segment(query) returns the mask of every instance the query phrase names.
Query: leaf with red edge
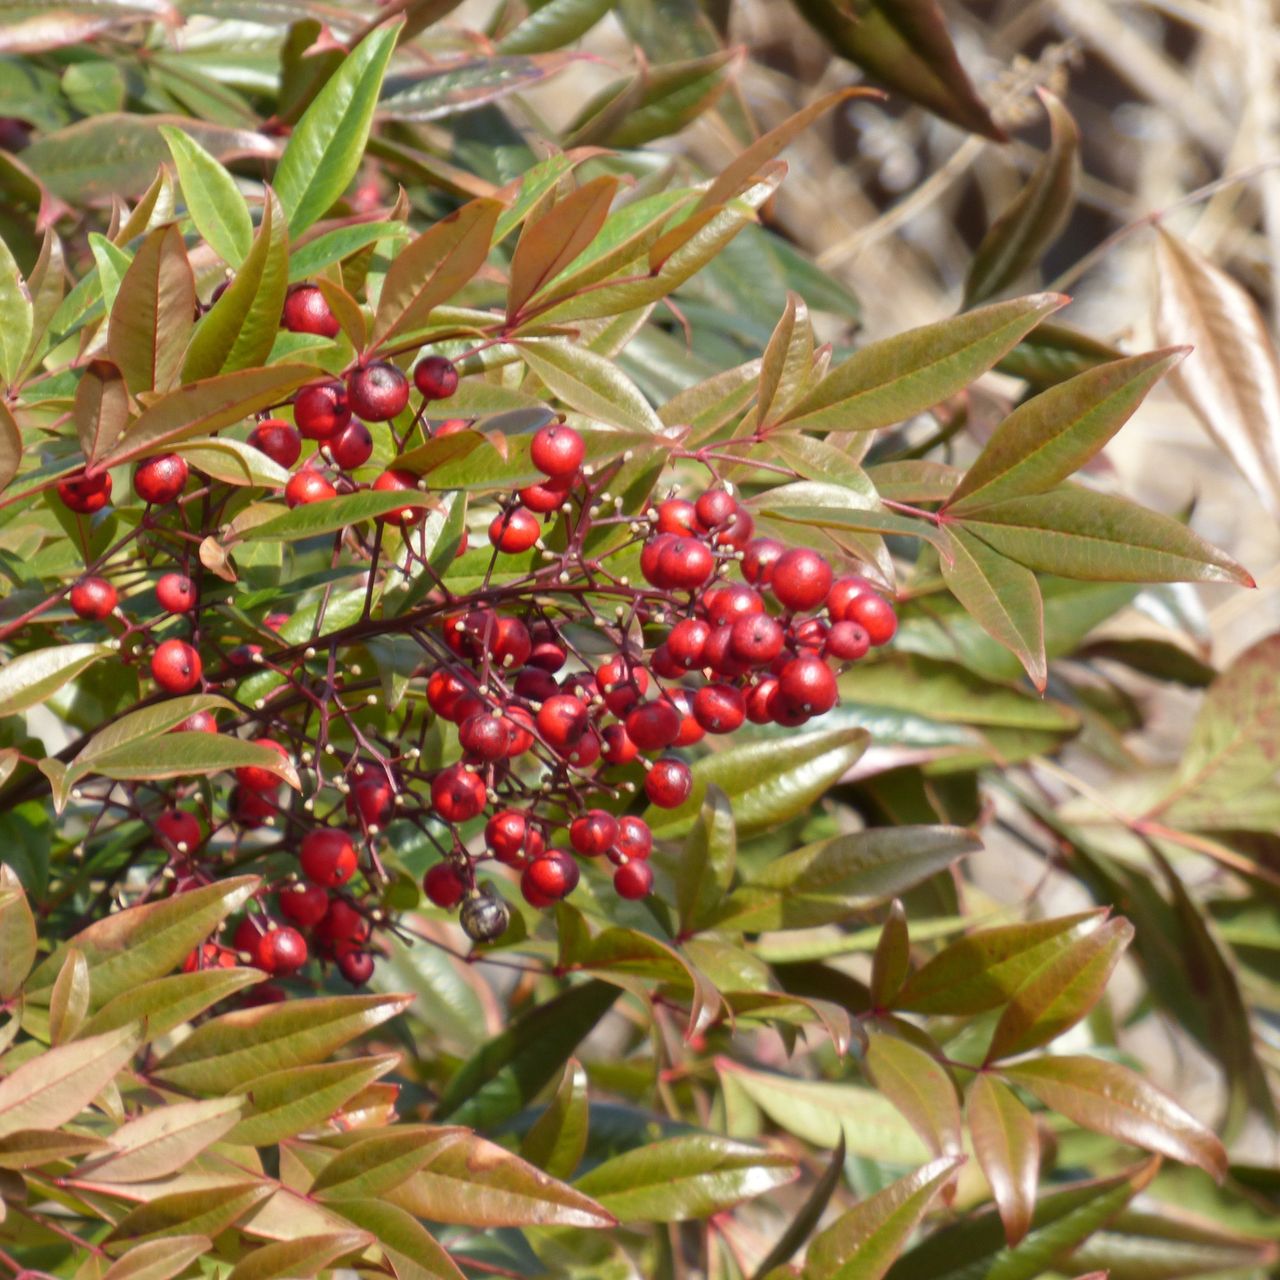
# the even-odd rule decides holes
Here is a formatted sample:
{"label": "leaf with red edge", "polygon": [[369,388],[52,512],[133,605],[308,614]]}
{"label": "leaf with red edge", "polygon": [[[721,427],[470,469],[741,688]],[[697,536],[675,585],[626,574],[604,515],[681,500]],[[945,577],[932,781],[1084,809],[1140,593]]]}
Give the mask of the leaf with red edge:
{"label": "leaf with red edge", "polygon": [[23,446],[20,432],[13,414],[4,404],[0,402],[0,491],[7,487],[17,473],[20,466]]}
{"label": "leaf with red edge", "polygon": [[1104,1059],[1078,1055],[1044,1057],[1002,1069],[1003,1077],[1034,1095],[1041,1103],[1086,1128],[1176,1160],[1199,1166],[1221,1183],[1228,1170],[1227,1155],[1220,1140],[1172,1098],[1132,1070]]}
{"label": "leaf with red edge", "polygon": [[914,1044],[884,1033],[871,1033],[865,1055],[866,1069],[872,1083],[898,1110],[936,1156],[959,1154],[961,1146],[961,1119],[959,1102],[954,1083],[946,1069],[932,1056]]}
{"label": "leaf with red edge", "polygon": [[971,1085],[966,1102],[966,1117],[974,1150],[992,1191],[1009,1246],[1017,1244],[1029,1230],[1035,1205],[1040,1157],[1039,1135],[1034,1117],[1008,1087],[991,1074],[978,1074]]}
{"label": "leaf with red edge", "polygon": [[108,359],[93,359],[86,366],[76,387],[72,415],[81,447],[87,459],[92,462],[101,457],[114,445],[128,423],[130,410],[129,391],[121,370]]}
{"label": "leaf with red edge", "polygon": [[890,1009],[910,970],[910,943],[908,925],[902,902],[895,898],[891,904],[889,914],[884,923],[873,957],[870,992],[873,1009]]}

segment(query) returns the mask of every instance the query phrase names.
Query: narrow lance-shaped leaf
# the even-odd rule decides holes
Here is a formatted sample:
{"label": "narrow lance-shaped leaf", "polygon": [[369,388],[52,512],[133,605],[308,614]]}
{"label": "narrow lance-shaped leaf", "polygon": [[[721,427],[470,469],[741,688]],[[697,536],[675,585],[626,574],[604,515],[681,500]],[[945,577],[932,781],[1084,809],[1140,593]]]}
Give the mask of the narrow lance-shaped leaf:
{"label": "narrow lance-shaped leaf", "polygon": [[555,1178],[566,1179],[573,1175],[586,1149],[589,1122],[588,1085],[586,1072],[576,1058],[570,1058],[566,1063],[561,1081],[547,1108],[528,1131],[521,1146],[521,1156]]}
{"label": "narrow lance-shaped leaf", "polygon": [[211,1247],[211,1240],[205,1235],[175,1235],[163,1239],[137,1245],[122,1255],[109,1266],[101,1280],[170,1280],[181,1273],[197,1258],[207,1253]]}
{"label": "narrow lance-shaped leaf", "polygon": [[676,904],[681,935],[691,933],[707,921],[728,890],[736,863],[736,829],[731,802],[718,785],[708,783],[698,819],[690,831],[672,869],[676,887]]}
{"label": "narrow lance-shaped leaf", "polygon": [[465,1280],[464,1276],[442,1245],[406,1210],[381,1200],[355,1199],[344,1201],[340,1207],[342,1216],[375,1237],[400,1280]]}
{"label": "narrow lance-shaped leaf", "polygon": [[518,345],[521,358],[553,394],[574,410],[613,426],[657,433],[662,427],[657,415],[635,383],[611,361],[579,345],[560,339],[525,339]]}
{"label": "narrow lance-shaped leaf", "polygon": [[182,130],[169,126],[161,126],[160,132],[172,155],[188,211],[197,230],[230,267],[239,269],[249,251],[252,239],[252,222],[248,208],[233,178],[224,166]]}
{"label": "narrow lance-shaped leaf", "polygon": [[184,1170],[202,1153],[231,1130],[238,1120],[243,1103],[239,1097],[202,1101],[173,1103],[148,1109],[119,1128],[110,1138],[110,1150],[96,1155],[80,1166],[77,1177],[93,1183],[126,1184],[150,1181]]}
{"label": "narrow lance-shaped leaf", "polygon": [[230,1272],[227,1280],[305,1280],[322,1272],[339,1259],[368,1247],[374,1240],[367,1232],[354,1230],[313,1235],[266,1244],[249,1252]]}
{"label": "narrow lance-shaped leaf", "polygon": [[8,1000],[20,990],[30,970],[36,955],[37,937],[34,919],[26,895],[13,871],[7,866],[0,865],[0,1000]]}
{"label": "narrow lance-shaped leaf", "polygon": [[6,244],[0,238],[0,383],[6,388],[15,382],[22,367],[25,355],[33,334],[34,318],[33,302],[14,257]]}
{"label": "narrow lance-shaped leaf", "polygon": [[846,1145],[842,1132],[827,1166],[812,1188],[804,1204],[792,1218],[786,1229],[774,1244],[755,1272],[755,1280],[767,1280],[775,1267],[780,1268],[807,1242],[825,1212],[833,1194],[842,1181],[846,1156]]}
{"label": "narrow lance-shaped leaf", "polygon": [[113,652],[107,645],[92,643],[76,643],[35,650],[8,660],[0,670],[0,717],[14,715],[44,701],[75,678],[91,664]]}
{"label": "narrow lance-shaped leaf", "polygon": [[874,1084],[894,1105],[935,1155],[957,1155],[961,1145],[961,1122],[959,1101],[954,1084],[945,1068],[931,1055],[915,1045],[887,1034],[873,1032],[870,1036],[865,1059],[868,1074]]}
{"label": "narrow lance-shaped leaf", "polygon": [[8,407],[0,401],[0,491],[7,487],[17,473],[21,464],[22,447],[22,439],[16,420]]}
{"label": "narrow lance-shaped leaf", "polygon": [[1057,238],[1073,209],[1079,172],[1079,130],[1069,112],[1057,97],[1042,87],[1037,90],[1051,123],[1049,147],[1014,200],[994,222],[976,251],[965,283],[965,307],[980,303],[1016,283],[1019,277],[1037,262]]}
{"label": "narrow lance-shaped leaf", "polygon": [[767,345],[762,362],[755,418],[758,427],[767,425],[784,413],[803,391],[812,371],[814,344],[814,335],[807,307],[799,295],[789,292],[785,311]]}
{"label": "narrow lance-shaped leaf", "polygon": [[870,991],[873,1009],[891,1009],[910,968],[910,943],[907,919],[902,902],[894,898],[873,955]]}
{"label": "narrow lance-shaped leaf", "polygon": [[1035,1119],[1007,1086],[990,1074],[982,1073],[972,1081],[966,1102],[966,1115],[974,1150],[992,1191],[1008,1244],[1015,1245],[1026,1235],[1032,1220],[1039,1172],[1040,1144]]}
{"label": "narrow lance-shaped leaf", "polygon": [[547,0],[503,36],[496,48],[504,55],[541,53],[566,47],[583,35],[613,8],[611,0]]}
{"label": "narrow lance-shaped leaf", "polygon": [[81,448],[88,460],[93,461],[103,456],[116,442],[129,420],[129,392],[122,373],[114,363],[105,359],[93,359],[85,367],[76,388],[72,414]]}
{"label": "narrow lance-shaped leaf", "polygon": [[67,953],[51,993],[49,1015],[49,1032],[51,1044],[57,1045],[74,1038],[82,1024],[88,1009],[90,996],[90,976],[84,954],[72,947]]}

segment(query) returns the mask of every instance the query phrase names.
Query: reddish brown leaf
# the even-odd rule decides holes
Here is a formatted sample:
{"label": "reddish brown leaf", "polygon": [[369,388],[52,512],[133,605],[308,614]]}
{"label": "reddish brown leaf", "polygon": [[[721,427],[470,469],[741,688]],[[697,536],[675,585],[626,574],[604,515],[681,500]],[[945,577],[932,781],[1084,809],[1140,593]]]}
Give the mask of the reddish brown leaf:
{"label": "reddish brown leaf", "polygon": [[966,1115],[975,1152],[993,1193],[1009,1245],[1015,1245],[1028,1231],[1034,1210],[1039,1166],[1039,1138],[1034,1118],[1008,1087],[989,1074],[979,1074],[970,1087],[966,1105]]}

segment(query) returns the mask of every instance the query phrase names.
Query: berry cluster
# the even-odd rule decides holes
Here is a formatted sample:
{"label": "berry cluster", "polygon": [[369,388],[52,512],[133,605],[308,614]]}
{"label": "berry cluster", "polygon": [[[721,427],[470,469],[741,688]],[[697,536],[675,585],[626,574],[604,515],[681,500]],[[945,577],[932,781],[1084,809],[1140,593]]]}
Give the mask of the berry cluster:
{"label": "berry cluster", "polygon": [[[438,850],[422,886],[432,905],[459,912],[462,927],[474,941],[492,941],[507,928],[508,907],[476,874],[487,860],[513,870],[526,903],[544,909],[572,893],[584,864],[608,864],[617,895],[639,900],[651,893],[653,833],[634,804],[676,809],[690,799],[695,779],[680,750],[751,723],[799,726],[837,704],[837,671],[893,638],[895,608],[860,575],[837,576],[822,554],[757,535],[751,511],[722,483],[628,516],[607,486],[630,455],[593,468],[582,434],[562,421],[547,422],[529,440],[529,459],[542,478],[499,499],[496,514],[481,516],[490,543],[482,587],[455,594],[422,543],[422,481],[411,470],[367,467],[377,452],[395,461],[417,431],[426,437],[471,429],[467,420],[426,423],[427,407],[454,394],[459,371],[443,356],[426,356],[407,375],[391,362],[361,363],[341,377],[310,385],[253,427],[247,441],[291,473],[283,493],[291,508],[362,489],[414,493],[416,501],[380,515],[373,536],[348,527],[335,549],[366,576],[368,599],[360,621],[298,643],[287,614],[266,614],[255,637],[229,632],[212,577],[191,548],[218,525],[230,496],[174,454],[148,458],[134,471],[134,490],[147,507],[132,554],[146,559],[144,583],[126,549],[112,548],[69,592],[70,609],[83,621],[114,624],[124,662],[147,661],[156,689],[170,695],[217,691],[240,708],[231,730],[273,750],[301,772],[304,793],[292,798],[271,769],[241,767],[225,801],[189,783],[127,786],[126,817],[145,820],[166,854],[165,876],[179,892],[256,857],[267,870],[265,890],[234,929],[230,948],[212,939],[187,959],[191,969],[248,961],[275,975],[293,975],[317,954],[358,985],[373,972],[374,930],[397,928],[381,853],[403,833]],[[349,653],[373,637],[410,639],[420,655],[397,726],[370,715],[379,683]],[[293,331],[333,336],[338,328],[320,289],[306,284],[289,293],[282,323]],[[89,516],[109,504],[112,480],[106,472],[63,479],[57,492],[69,509]],[[376,587],[428,576],[419,604],[397,616],[371,610]],[[189,732],[220,732],[215,714],[202,710],[179,727]]]}

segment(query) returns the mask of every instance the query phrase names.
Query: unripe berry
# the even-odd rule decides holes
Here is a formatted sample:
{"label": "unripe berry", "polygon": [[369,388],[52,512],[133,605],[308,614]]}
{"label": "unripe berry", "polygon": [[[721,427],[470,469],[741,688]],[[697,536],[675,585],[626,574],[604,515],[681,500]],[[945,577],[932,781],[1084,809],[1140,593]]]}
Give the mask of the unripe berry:
{"label": "unripe berry", "polygon": [[[235,771],[235,776],[242,787],[252,791],[273,792],[279,787],[281,780],[277,774],[266,768],[255,765],[239,766]],[[289,759],[288,752],[280,743],[272,739],[263,737],[253,740],[254,745],[274,750],[286,763]]]}
{"label": "unripe berry", "polygon": [[301,934],[289,925],[269,931],[263,935],[258,946],[258,962],[260,967],[274,975],[289,975],[301,968],[308,959],[307,945]]}
{"label": "unripe berry", "polygon": [[162,642],[155,651],[151,660],[151,673],[157,684],[166,692],[180,694],[189,692],[200,683],[203,670],[200,655],[190,644],[178,639],[170,639]]}
{"label": "unripe berry", "polygon": [[806,611],[819,607],[826,599],[832,583],[832,572],[827,560],[811,548],[794,548],[785,552],[776,562],[770,584],[775,596],[784,607],[794,611]]}
{"label": "unripe berry", "polygon": [[594,857],[603,856],[612,846],[617,835],[618,825],[615,817],[603,809],[592,809],[574,819],[569,829],[570,841],[576,851],[583,856]]}
{"label": "unripe berry", "polygon": [[336,337],[340,330],[340,326],[321,290],[315,285],[303,284],[292,288],[286,296],[282,316],[282,327],[291,332],[310,334],[330,338]]}
{"label": "unripe berry", "polygon": [[364,420],[377,422],[390,421],[406,408],[410,392],[408,380],[396,366],[383,360],[352,371],[347,380],[347,396],[351,412]]}
{"label": "unripe berry", "polygon": [[68,509],[81,514],[93,514],[106,506],[111,498],[112,482],[109,472],[104,471],[92,477],[81,474],[61,480],[57,483],[57,492],[60,499]]}
{"label": "unripe berry", "polygon": [[492,545],[504,553],[515,554],[527,551],[536,544],[541,532],[541,524],[532,513],[522,508],[513,508],[494,517],[489,527],[488,536]]}
{"label": "unripe berry", "polygon": [[453,866],[447,862],[439,862],[432,866],[424,876],[423,887],[428,900],[436,907],[444,909],[452,909],[461,901],[466,892],[466,884]]}
{"label": "unripe berry", "polygon": [[135,471],[133,481],[135,492],[145,502],[155,505],[162,505],[173,501],[181,494],[189,474],[188,464],[180,455],[168,454],[147,459],[139,465]]}
{"label": "unripe berry", "polygon": [[[389,469],[381,474],[373,483],[373,490],[380,492],[417,492],[418,477],[414,473],[401,469]],[[424,507],[412,505],[395,508],[379,517],[381,521],[403,527],[409,527],[420,523],[427,515]]]}
{"label": "unripe berry", "polygon": [[560,478],[571,477],[576,474],[585,456],[585,444],[578,432],[564,424],[551,424],[542,428],[534,434],[530,447],[530,459],[535,467],[549,477]]}
{"label": "unripe berry", "polygon": [[897,615],[892,605],[881,596],[868,593],[852,600],[845,610],[845,620],[859,624],[867,633],[872,646],[879,647],[888,643],[897,631]]}
{"label": "unripe berry", "polygon": [[771,538],[759,538],[750,541],[745,546],[741,569],[745,579],[755,585],[765,585],[770,582],[777,560],[786,552],[783,544]]}
{"label": "unripe berry", "polygon": [[332,484],[309,466],[304,466],[289,479],[284,492],[287,505],[291,508],[331,499],[337,496],[337,492]]}
{"label": "unripe berry", "polygon": [[336,964],[339,971],[345,980],[353,986],[363,985],[372,977],[375,965],[372,955],[366,951],[347,951],[337,957]]}
{"label": "unripe berry", "polygon": [[353,419],[329,441],[328,447],[329,453],[335,465],[346,471],[352,471],[364,465],[372,456],[374,444],[372,435],[364,423]]}
{"label": "unripe berry", "polygon": [[679,735],[681,724],[680,713],[670,701],[662,699],[637,706],[628,713],[624,722],[627,734],[639,750],[646,752],[660,750],[672,745]]}
{"label": "unripe berry", "polygon": [[429,356],[418,363],[413,372],[415,386],[425,399],[430,401],[448,398],[453,395],[457,388],[459,377],[458,371],[451,361],[441,356]]}
{"label": "unripe berry", "polygon": [[691,770],[685,762],[672,758],[665,758],[657,760],[645,776],[645,792],[652,803],[658,807],[671,809],[679,807],[691,795],[693,782]]}
{"label": "unripe berry", "polygon": [[573,486],[574,477],[571,475],[559,478],[550,478],[544,482],[525,487],[519,491],[518,496],[522,506],[530,512],[543,515],[558,511],[565,501]]}
{"label": "unripe berry", "polygon": [[866,655],[870,646],[870,636],[864,627],[854,621],[839,621],[832,626],[826,638],[823,652],[830,657],[843,661],[857,661]]}
{"label": "unripe berry", "polygon": [[639,900],[645,898],[652,891],[654,876],[650,863],[643,861],[630,861],[615,870],[613,878],[614,888],[619,897],[629,900]]}
{"label": "unripe berry", "polygon": [[831,709],[837,701],[838,691],[835,677],[831,670],[820,657],[805,654],[787,662],[779,673],[779,692],[784,698],[809,715],[819,715]]}
{"label": "unripe berry", "polygon": [[693,699],[693,714],[699,724],[709,732],[717,734],[731,733],[740,728],[746,717],[746,699],[740,690],[724,684],[710,684],[699,689]]}
{"label": "unripe berry", "polygon": [[541,705],[536,716],[537,730],[550,747],[561,753],[577,744],[585,732],[588,722],[588,711],[586,705],[573,694],[556,694]]}
{"label": "unripe berry", "polygon": [[267,419],[258,423],[248,437],[248,443],[285,469],[291,468],[300,457],[302,445],[301,435],[293,426],[281,419]]}
{"label": "unripe berry", "polygon": [[103,577],[92,576],[83,579],[74,585],[69,594],[69,600],[72,610],[82,619],[88,621],[100,621],[108,617],[114,610],[118,602],[118,594],[115,587]]}
{"label": "unripe berry", "polygon": [[636,816],[626,815],[618,820],[618,833],[615,839],[612,853],[630,860],[647,860],[652,852],[653,842],[652,831],[644,820]]}
{"label": "unripe berry", "polygon": [[483,810],[486,800],[486,790],[483,780],[459,763],[440,770],[431,783],[431,802],[433,810],[447,823],[463,823],[475,817]]}
{"label": "unripe berry", "polygon": [[329,906],[329,896],[318,884],[304,885],[299,883],[281,890],[278,899],[280,912],[293,923],[304,928],[315,927],[325,916]]}
{"label": "unripe berry", "polygon": [[521,876],[521,888],[523,896],[533,906],[543,909],[568,896],[577,885],[580,875],[577,864],[569,854],[561,850],[551,849],[528,864]]}
{"label": "unripe berry", "polygon": [[310,831],[302,841],[299,858],[302,872],[312,883],[327,888],[336,888],[348,883],[358,868],[358,855],[347,833],[337,829],[328,828]]}
{"label": "unripe berry", "polygon": [[171,614],[180,614],[188,612],[195,608],[198,597],[194,582],[182,573],[166,573],[157,581],[156,590],[157,601],[165,611]]}
{"label": "unripe berry", "polygon": [[509,924],[509,911],[505,903],[490,893],[473,893],[463,902],[459,916],[459,922],[463,930],[471,940],[478,943],[491,942],[504,934]]}
{"label": "unripe berry", "polygon": [[329,440],[346,427],[352,417],[344,385],[336,381],[309,384],[297,392],[294,398],[294,417],[297,428],[303,437],[314,440]]}

